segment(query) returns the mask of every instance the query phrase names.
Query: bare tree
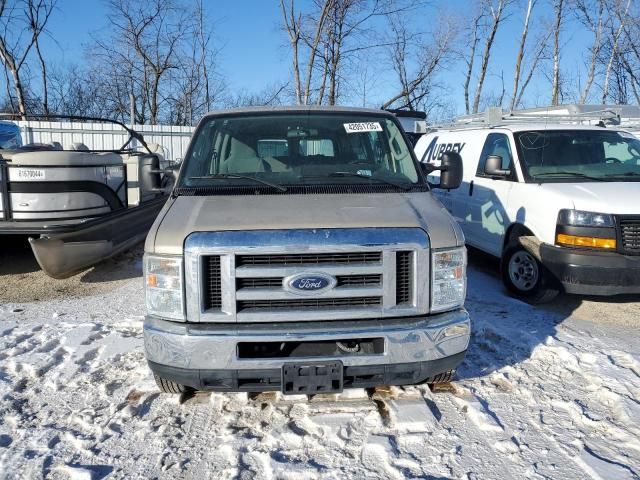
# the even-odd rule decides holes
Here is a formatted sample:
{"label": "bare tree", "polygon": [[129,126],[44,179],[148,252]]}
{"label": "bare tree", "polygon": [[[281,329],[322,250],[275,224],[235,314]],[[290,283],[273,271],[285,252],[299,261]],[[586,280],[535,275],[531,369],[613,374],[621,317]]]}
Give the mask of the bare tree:
{"label": "bare tree", "polygon": [[600,54],[602,48],[603,34],[605,23],[605,6],[606,0],[575,0],[575,9],[576,15],[582,24],[592,32],[593,36],[593,41],[590,50],[590,59],[585,82],[580,98],[580,103],[585,103],[589,96],[590,91],[595,79],[597,65]]}
{"label": "bare tree", "polygon": [[[415,8],[408,0],[314,0],[311,8],[305,13],[297,9],[293,0],[280,0],[283,28],[287,33],[292,56],[292,68],[296,102],[300,104],[317,103],[335,104],[338,99],[341,81],[344,77],[344,69],[350,62],[357,63],[357,55],[365,51],[383,47],[385,43],[378,40],[371,41],[372,26],[376,18],[381,18]],[[301,74],[301,64],[306,61],[305,73]]]}
{"label": "bare tree", "polygon": [[202,0],[198,0],[191,15],[192,24],[184,40],[184,46],[176,57],[178,68],[172,70],[169,79],[169,89],[163,93],[163,101],[168,104],[168,119],[172,124],[183,125],[192,125],[205,113],[211,109],[213,104],[221,100],[222,95],[226,93],[226,85],[223,79],[215,73],[216,69],[218,51],[214,47],[212,43],[212,33],[209,26],[215,23],[209,21],[204,11]]}
{"label": "bare tree", "polygon": [[631,3],[631,0],[626,0],[623,6],[619,0],[616,1],[613,7],[616,11],[615,15],[618,19],[619,23],[618,28],[611,32],[611,52],[606,67],[603,85],[603,90],[602,103],[605,104],[609,93],[609,86],[611,71],[618,52],[619,42],[628,18],[628,14]]}
{"label": "bare tree", "polygon": [[545,51],[547,50],[549,39],[551,32],[546,32],[548,33],[539,35],[535,45],[537,45],[531,58],[531,63],[529,67],[528,72],[524,77],[524,80],[521,85],[514,104],[513,103],[512,110],[522,104],[524,94],[532,79],[540,63],[545,57]]}
{"label": "bare tree", "polygon": [[624,43],[621,51],[625,52],[621,56],[623,65],[630,82],[630,86],[637,104],[640,104],[640,74],[636,73],[640,71],[640,16],[637,12],[625,25],[623,29],[624,35]]}
{"label": "bare tree", "polygon": [[564,17],[564,0],[554,0],[554,14],[553,41],[553,65],[552,86],[551,105],[558,105],[560,100],[560,37],[561,29]]}
{"label": "bare tree", "polygon": [[454,35],[454,27],[447,21],[437,22],[440,26],[439,30],[432,35],[428,35],[430,42],[418,42],[413,46],[411,40],[420,36],[408,31],[407,25],[402,17],[398,16],[390,19],[390,26],[393,36],[390,40],[389,50],[392,66],[396,74],[400,88],[393,96],[383,103],[382,108],[388,108],[395,104],[399,108],[407,108],[411,110],[421,109],[425,99],[431,95],[435,76],[439,71],[444,59],[450,54],[450,48]]}
{"label": "bare tree", "polygon": [[295,86],[295,94],[297,104],[302,104],[302,88],[300,76],[299,57],[299,53],[302,31],[302,13],[297,13],[295,9],[295,4],[294,0],[290,0],[287,5],[286,0],[280,0],[281,7],[284,26],[287,31],[292,52],[293,71]]}
{"label": "bare tree", "polygon": [[[326,80],[328,84],[328,90],[326,102],[330,105],[336,104],[339,96],[339,84],[343,67],[355,54],[365,52],[377,48],[385,47],[389,45],[388,41],[378,39],[379,35],[372,33],[370,23],[379,18],[387,18],[391,16],[409,12],[420,6],[419,2],[414,4],[400,0],[333,0],[327,16],[323,53],[324,52],[323,64],[326,72]],[[323,102],[321,97],[318,102]]]}
{"label": "bare tree", "polygon": [[248,106],[258,106],[281,105],[286,101],[286,92],[290,85],[286,83],[275,83],[268,86],[264,89],[258,92],[250,92],[243,89],[233,93],[226,103],[225,106],[230,108]]}
{"label": "bare tree", "polygon": [[143,97],[137,100],[146,104],[144,110],[148,110],[148,121],[153,124],[158,123],[163,99],[162,88],[172,69],[178,69],[181,44],[186,38],[191,38],[193,34],[190,11],[174,0],[145,0],[141,2],[131,2],[127,0],[108,0],[109,14],[108,21],[111,37],[97,41],[97,46],[101,51],[103,58],[109,58],[113,61],[124,60],[134,76],[132,80],[142,86],[137,92],[132,87],[130,94]]}
{"label": "bare tree", "polygon": [[469,42],[470,46],[468,55],[464,58],[466,65],[466,71],[464,87],[465,110],[468,115],[471,112],[470,107],[470,85],[472,77],[477,47],[481,38],[481,34],[480,30],[481,26],[481,22],[484,16],[484,13],[482,9],[477,9],[476,14],[472,17],[471,28],[470,26]]}
{"label": "bare tree", "polygon": [[527,39],[529,31],[529,27],[532,13],[534,7],[537,2],[536,0],[528,0],[522,33],[521,35],[519,48],[516,59],[513,87],[511,98],[510,110],[514,110],[517,104],[518,94],[520,86],[522,64],[525,52],[525,48],[527,43]]}
{"label": "bare tree", "polygon": [[484,48],[478,81],[472,109],[472,113],[477,113],[479,108],[482,91],[488,68],[492,48],[494,44],[496,34],[501,23],[503,22],[506,8],[510,2],[509,0],[498,0],[497,5],[493,6],[493,0],[487,0],[487,6],[490,16],[490,23],[489,32],[485,40]]}
{"label": "bare tree", "polygon": [[40,61],[43,74],[44,92],[44,108],[47,112],[46,73],[46,65],[40,48],[39,39],[45,28],[55,5],[55,0],[0,0],[0,58],[6,71],[10,74],[17,101],[18,112],[24,119],[27,113],[27,104],[24,80],[22,76],[22,72],[32,51],[35,47]]}

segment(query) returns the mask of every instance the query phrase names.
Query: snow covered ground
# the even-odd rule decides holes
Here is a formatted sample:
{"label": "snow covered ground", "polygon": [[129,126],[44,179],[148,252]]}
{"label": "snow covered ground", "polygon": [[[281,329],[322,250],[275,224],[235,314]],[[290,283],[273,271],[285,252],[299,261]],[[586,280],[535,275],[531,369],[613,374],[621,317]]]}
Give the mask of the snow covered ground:
{"label": "snow covered ground", "polygon": [[[534,308],[505,296],[492,264],[471,258],[468,307],[474,322],[474,339],[456,382],[442,393],[420,387],[380,390],[370,397],[362,390],[347,391],[338,397],[291,398],[278,395],[208,394],[183,399],[159,394],[145,363],[141,337],[144,311],[139,249],[64,282],[52,281],[22,262],[11,267],[8,256],[0,264],[0,478],[239,478],[243,479],[368,478],[579,478],[628,479],[640,477],[640,302],[627,299],[599,302],[564,297],[546,308]],[[16,301],[21,294],[27,303]]]}

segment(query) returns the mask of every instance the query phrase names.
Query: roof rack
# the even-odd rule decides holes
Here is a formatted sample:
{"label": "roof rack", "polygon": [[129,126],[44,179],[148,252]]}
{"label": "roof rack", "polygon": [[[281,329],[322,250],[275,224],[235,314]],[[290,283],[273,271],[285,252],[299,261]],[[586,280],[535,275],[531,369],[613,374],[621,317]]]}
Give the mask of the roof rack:
{"label": "roof rack", "polygon": [[461,116],[450,123],[441,125],[430,125],[429,130],[448,129],[456,129],[486,127],[495,127],[513,124],[540,123],[605,126],[609,125],[640,129],[640,107],[628,105],[588,105],[570,104],[557,106],[518,110],[505,113],[500,107],[492,107],[481,113]]}

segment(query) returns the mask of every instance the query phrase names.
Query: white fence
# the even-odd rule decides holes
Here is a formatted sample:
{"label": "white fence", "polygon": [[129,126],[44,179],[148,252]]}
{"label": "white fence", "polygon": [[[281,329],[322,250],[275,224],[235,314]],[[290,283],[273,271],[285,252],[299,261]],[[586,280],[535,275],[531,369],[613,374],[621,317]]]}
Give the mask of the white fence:
{"label": "white fence", "polygon": [[[128,133],[117,124],[105,123],[33,121],[15,121],[20,127],[23,143],[44,143],[59,142],[65,149],[69,149],[74,142],[84,143],[89,149],[104,150],[118,149],[128,140]],[[179,161],[184,158],[194,127],[157,125],[134,125],[133,129],[142,134],[148,144],[155,143],[162,146],[167,160]]]}

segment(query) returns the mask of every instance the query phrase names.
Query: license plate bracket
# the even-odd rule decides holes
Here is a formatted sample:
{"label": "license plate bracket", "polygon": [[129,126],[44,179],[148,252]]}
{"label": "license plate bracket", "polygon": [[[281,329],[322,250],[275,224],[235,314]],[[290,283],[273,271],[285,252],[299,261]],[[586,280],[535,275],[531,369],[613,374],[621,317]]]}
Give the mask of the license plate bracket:
{"label": "license plate bracket", "polygon": [[338,393],[343,391],[343,364],[339,361],[334,362],[319,362],[287,363],[282,368],[282,393],[286,395],[289,394],[305,394]]}

